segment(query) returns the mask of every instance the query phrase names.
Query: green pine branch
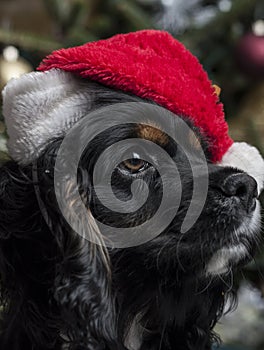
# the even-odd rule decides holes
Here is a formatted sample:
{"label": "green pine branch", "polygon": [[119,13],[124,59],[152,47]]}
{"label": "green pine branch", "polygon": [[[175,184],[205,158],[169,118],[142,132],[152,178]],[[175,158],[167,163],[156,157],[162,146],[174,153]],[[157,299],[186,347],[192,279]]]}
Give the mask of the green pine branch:
{"label": "green pine branch", "polygon": [[63,43],[48,38],[40,37],[31,33],[22,33],[20,32],[7,30],[0,28],[0,42],[7,45],[12,45],[21,47],[26,50],[33,51],[39,51],[44,53],[48,53],[61,47]]}

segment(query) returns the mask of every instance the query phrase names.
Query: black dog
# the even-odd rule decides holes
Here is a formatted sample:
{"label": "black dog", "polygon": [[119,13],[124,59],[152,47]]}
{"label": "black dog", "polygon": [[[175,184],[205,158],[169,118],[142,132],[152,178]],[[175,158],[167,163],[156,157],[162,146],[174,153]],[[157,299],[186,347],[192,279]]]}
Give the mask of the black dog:
{"label": "black dog", "polygon": [[[184,150],[158,128],[146,125],[126,124],[114,127],[96,137],[87,147],[80,160],[78,175],[79,191],[92,218],[115,227],[133,227],[143,222],[156,212],[162,196],[162,184],[159,173],[151,163],[141,159],[140,149],[131,153],[131,157],[118,165],[112,175],[112,187],[116,197],[125,202],[131,199],[131,183],[136,179],[144,179],[150,189],[147,203],[137,212],[125,214],[113,212],[104,207],[94,192],[92,176],[93,168],[99,156],[105,148],[118,141],[135,137],[149,140],[162,146],[177,165],[181,177],[182,197],[176,216],[167,228],[155,238],[141,245],[122,249],[108,248],[92,243],[76,234],[63,217],[57,204],[54,188],[54,167],[57,154],[63,139],[55,137],[34,164],[22,166],[13,161],[6,163],[0,170],[0,262],[2,303],[4,307],[1,325],[0,349],[11,350],[83,349],[98,350],[209,350],[218,339],[212,329],[222,314],[227,298],[236,301],[232,289],[232,268],[248,262],[254,252],[259,231],[259,205],[257,201],[257,185],[254,179],[245,173],[234,168],[218,166],[210,163],[209,144],[188,121],[200,141],[208,160],[209,178],[209,189],[203,211],[193,227],[182,235],[180,228],[190,203],[193,184],[192,173]],[[118,102],[137,102],[141,99],[121,92],[111,90],[94,83],[86,84],[92,92],[91,110]],[[195,143],[189,138],[190,147],[195,153]]]}

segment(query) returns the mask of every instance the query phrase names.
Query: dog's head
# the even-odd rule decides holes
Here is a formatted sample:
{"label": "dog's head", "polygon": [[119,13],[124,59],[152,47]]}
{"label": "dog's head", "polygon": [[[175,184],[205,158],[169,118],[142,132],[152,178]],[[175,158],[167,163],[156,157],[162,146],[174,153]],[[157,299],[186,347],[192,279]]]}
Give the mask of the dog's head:
{"label": "dog's head", "polygon": [[[36,307],[33,311],[23,306],[22,311],[34,344],[44,344],[47,338],[52,342],[57,341],[57,332],[68,333],[73,346],[81,344],[85,349],[124,349],[124,345],[131,349],[208,349],[213,339],[211,329],[221,314],[230,288],[233,268],[244,264],[251,259],[254,253],[260,229],[260,208],[258,196],[263,184],[263,160],[256,149],[244,144],[230,144],[225,132],[213,138],[197,125],[200,117],[190,119],[186,113],[173,113],[156,104],[148,92],[139,97],[55,70],[44,73],[33,73],[10,83],[4,92],[4,112],[10,137],[8,147],[15,161],[1,169],[0,201],[1,205],[1,234],[3,239],[1,268],[4,287],[11,296],[14,313],[20,306],[16,300],[30,299]],[[243,148],[243,156],[236,153],[236,147]],[[214,109],[220,114],[218,103]],[[225,143],[221,144],[221,136],[225,137]],[[48,325],[42,320],[52,320]],[[22,287],[23,293],[16,294]],[[34,280],[34,288],[29,287]]]}
{"label": "dog's head", "polygon": [[[37,94],[18,94],[16,104],[8,102],[14,94],[11,82],[5,94],[6,100],[4,107],[6,115],[14,115],[14,108],[22,104],[26,106],[14,116],[20,119],[22,127],[11,119],[6,119],[10,135],[9,146],[11,154],[22,164],[32,164],[34,181],[40,181],[39,193],[45,196],[54,193],[52,204],[57,202],[58,210],[72,229],[94,243],[99,239],[101,243],[111,248],[129,248],[143,252],[148,266],[154,266],[162,271],[162,266],[176,266],[177,271],[200,277],[225,274],[233,267],[247,261],[252,257],[260,226],[260,207],[258,198],[262,185],[263,160],[256,149],[245,144],[233,144],[221,162],[212,162],[212,147],[210,139],[188,118],[170,112],[149,101],[91,82],[85,82],[66,73],[53,71],[47,73],[37,73],[36,80],[40,81],[57,78],[67,82],[74,88],[73,109],[68,112],[65,105],[71,92],[65,92],[67,99],[56,106],[56,97],[49,107],[46,95],[42,104],[58,117],[57,126],[66,118],[62,127],[69,129],[53,134],[55,120],[44,120],[46,112],[44,108],[24,136],[23,125],[31,114],[39,113],[39,105],[34,100],[45,93],[47,82]],[[51,201],[40,198],[39,206],[48,222],[45,206]],[[73,114],[73,120],[80,112],[84,116],[77,122],[71,120],[67,126],[67,113]],[[32,84],[32,77],[25,76],[21,81],[21,85]],[[242,148],[244,155],[236,153],[236,147]],[[86,234],[85,227],[92,229]],[[255,165],[258,161],[260,165],[259,170]],[[97,233],[88,233],[94,229]]]}

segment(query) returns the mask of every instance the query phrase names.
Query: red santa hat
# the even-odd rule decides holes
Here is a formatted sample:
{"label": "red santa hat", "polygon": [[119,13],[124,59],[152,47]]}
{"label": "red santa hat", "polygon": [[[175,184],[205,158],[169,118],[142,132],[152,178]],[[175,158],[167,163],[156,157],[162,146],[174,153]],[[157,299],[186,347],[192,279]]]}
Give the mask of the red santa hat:
{"label": "red santa hat", "polygon": [[176,114],[190,119],[206,136],[210,142],[212,161],[241,168],[254,176],[262,189],[264,169],[264,162],[258,151],[253,147],[246,144],[233,143],[228,134],[228,127],[224,118],[223,105],[219,102],[219,98],[210,80],[198,60],[178,41],[165,31],[149,30],[144,30],[132,33],[117,35],[109,39],[92,42],[76,47],[57,50],[43,60],[39,67],[40,72],[30,73],[9,82],[3,92],[3,110],[9,136],[8,146],[11,156],[21,164],[29,163],[36,158],[51,139],[64,134],[81,118],[87,113],[86,106],[87,95],[85,85],[78,77],[98,82],[109,87],[131,93],[145,99],[152,100]]}

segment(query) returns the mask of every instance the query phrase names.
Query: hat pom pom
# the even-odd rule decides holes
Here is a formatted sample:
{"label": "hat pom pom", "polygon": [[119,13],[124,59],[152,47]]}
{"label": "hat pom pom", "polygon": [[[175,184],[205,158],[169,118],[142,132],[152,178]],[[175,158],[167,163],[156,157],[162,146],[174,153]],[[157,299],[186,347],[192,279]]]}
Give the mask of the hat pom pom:
{"label": "hat pom pom", "polygon": [[256,181],[258,185],[258,194],[262,191],[264,184],[264,159],[256,148],[244,142],[235,142],[224,155],[219,165],[224,166],[229,166],[237,168],[246,172],[253,177]]}

